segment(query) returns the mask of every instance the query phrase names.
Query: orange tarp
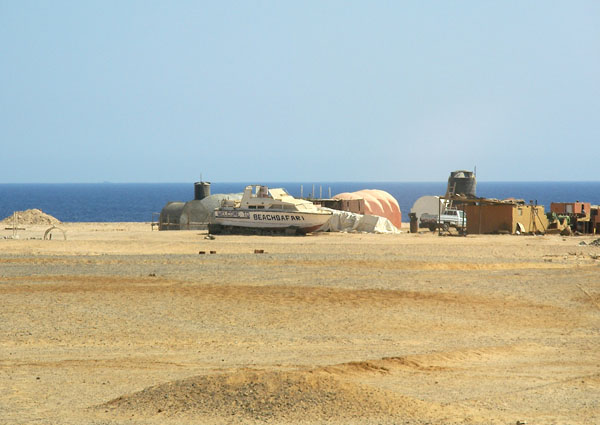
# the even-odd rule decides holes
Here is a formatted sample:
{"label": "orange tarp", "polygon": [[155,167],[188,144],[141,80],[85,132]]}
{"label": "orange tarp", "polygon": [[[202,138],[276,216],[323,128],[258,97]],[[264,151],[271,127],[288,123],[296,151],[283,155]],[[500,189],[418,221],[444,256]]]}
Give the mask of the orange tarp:
{"label": "orange tarp", "polygon": [[345,192],[334,196],[334,199],[342,199],[346,200],[351,199],[364,199],[365,207],[365,214],[373,215],[383,217],[389,219],[397,228],[401,228],[401,213],[399,205],[396,199],[389,193],[381,190],[371,189],[366,189],[351,193]]}

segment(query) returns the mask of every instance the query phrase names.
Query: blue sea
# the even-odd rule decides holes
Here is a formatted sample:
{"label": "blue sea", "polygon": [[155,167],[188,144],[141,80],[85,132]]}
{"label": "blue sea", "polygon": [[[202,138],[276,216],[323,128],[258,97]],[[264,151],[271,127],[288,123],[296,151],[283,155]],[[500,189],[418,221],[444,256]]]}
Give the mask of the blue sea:
{"label": "blue sea", "polygon": [[[194,183],[99,183],[97,184],[0,184],[0,219],[10,216],[13,212],[36,208],[65,222],[152,222],[153,213],[158,213],[169,201],[188,201],[194,198]],[[589,202],[595,205],[600,204],[600,182],[477,182],[476,196],[503,199],[511,197],[544,205],[548,212],[551,202],[572,202],[576,201]],[[351,192],[363,189],[379,189],[389,192],[397,199],[401,209],[403,222],[409,220],[408,212],[417,198],[426,195],[443,195],[446,190],[447,182],[404,183],[400,182],[318,182],[312,183],[266,182],[269,187],[283,187],[292,195],[298,197],[302,194],[306,197],[312,194],[313,190],[316,197],[328,197],[331,189],[331,195],[343,192]],[[243,191],[246,183],[217,183],[211,183],[211,193],[238,193]]]}

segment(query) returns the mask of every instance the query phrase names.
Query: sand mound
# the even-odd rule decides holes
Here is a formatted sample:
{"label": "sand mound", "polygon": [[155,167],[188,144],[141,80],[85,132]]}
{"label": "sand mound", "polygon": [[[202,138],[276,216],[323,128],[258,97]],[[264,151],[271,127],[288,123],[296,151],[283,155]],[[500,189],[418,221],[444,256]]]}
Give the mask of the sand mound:
{"label": "sand mound", "polygon": [[163,417],[186,416],[221,418],[244,418],[263,421],[272,420],[276,422],[289,421],[318,421],[347,418],[412,418],[429,416],[436,408],[429,403],[352,382],[342,380],[324,371],[294,371],[290,372],[242,370],[224,374],[200,376],[154,386],[133,394],[120,397],[98,407],[116,414],[143,416],[165,415]]}
{"label": "sand mound", "polygon": [[410,356],[406,357],[389,357],[378,360],[343,363],[336,365],[323,367],[318,369],[332,374],[345,375],[353,375],[369,373],[373,373],[381,375],[386,375],[400,369],[407,370],[405,369],[424,371],[435,371],[446,370],[447,368],[433,365],[429,365],[417,358],[417,356]]}
{"label": "sand mound", "polygon": [[[52,216],[45,213],[38,209],[30,209],[28,210],[15,212],[17,217],[17,225],[52,225],[59,224],[60,220]],[[0,221],[3,225],[13,225],[13,214]]]}

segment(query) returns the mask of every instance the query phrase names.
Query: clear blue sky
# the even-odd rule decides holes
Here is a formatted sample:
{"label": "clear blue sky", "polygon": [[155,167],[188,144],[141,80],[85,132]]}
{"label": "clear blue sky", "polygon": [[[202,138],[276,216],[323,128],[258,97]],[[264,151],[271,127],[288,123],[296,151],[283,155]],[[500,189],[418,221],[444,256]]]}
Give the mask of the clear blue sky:
{"label": "clear blue sky", "polygon": [[600,1],[300,1],[22,1],[0,0],[0,130],[2,159],[0,182],[190,182],[200,179],[225,182],[302,181],[445,181],[451,170],[477,168],[479,181],[544,180],[600,180]]}

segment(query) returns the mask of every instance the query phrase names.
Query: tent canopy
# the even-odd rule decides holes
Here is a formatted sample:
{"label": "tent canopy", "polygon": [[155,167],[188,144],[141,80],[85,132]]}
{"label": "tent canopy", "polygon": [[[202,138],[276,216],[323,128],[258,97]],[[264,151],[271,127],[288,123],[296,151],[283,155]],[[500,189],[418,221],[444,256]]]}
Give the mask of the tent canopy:
{"label": "tent canopy", "polygon": [[399,205],[396,199],[389,193],[381,190],[373,189],[366,189],[351,193],[345,192],[334,196],[334,199],[342,199],[346,200],[355,199],[363,199],[365,206],[365,214],[369,215],[373,215],[386,218],[397,228],[401,228],[401,213]]}

